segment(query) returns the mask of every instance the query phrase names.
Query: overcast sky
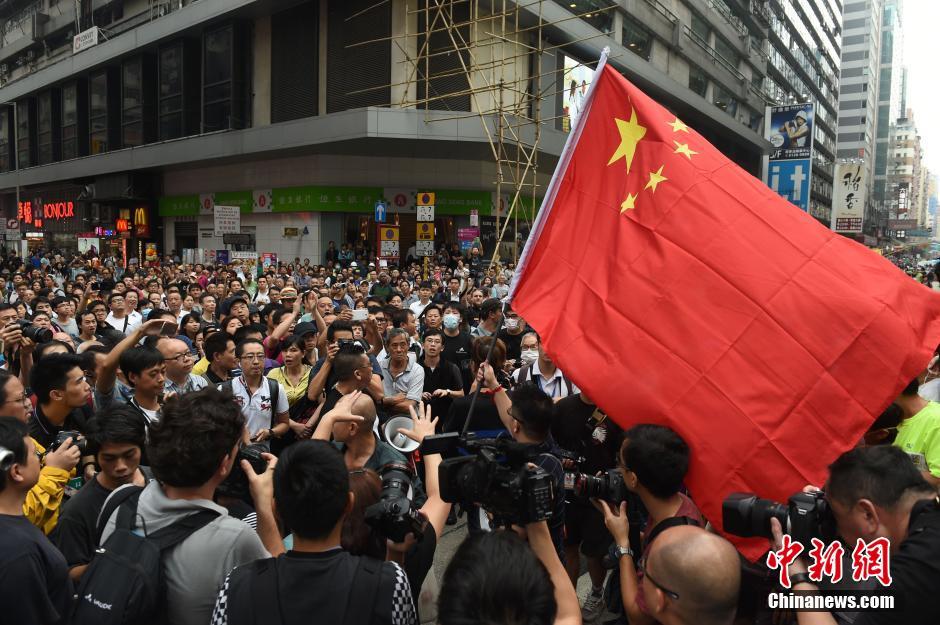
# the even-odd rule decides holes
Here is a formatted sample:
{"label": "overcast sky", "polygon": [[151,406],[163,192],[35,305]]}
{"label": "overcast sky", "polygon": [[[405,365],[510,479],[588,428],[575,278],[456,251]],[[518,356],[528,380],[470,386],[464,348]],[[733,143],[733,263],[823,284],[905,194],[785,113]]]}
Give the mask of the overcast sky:
{"label": "overcast sky", "polygon": [[940,23],[940,0],[905,0],[903,6],[902,21],[904,41],[904,64],[909,68],[908,87],[908,107],[913,110],[915,122],[924,142],[926,163],[934,175],[940,174],[940,116],[936,113],[940,105],[940,43],[938,39],[938,27]]}

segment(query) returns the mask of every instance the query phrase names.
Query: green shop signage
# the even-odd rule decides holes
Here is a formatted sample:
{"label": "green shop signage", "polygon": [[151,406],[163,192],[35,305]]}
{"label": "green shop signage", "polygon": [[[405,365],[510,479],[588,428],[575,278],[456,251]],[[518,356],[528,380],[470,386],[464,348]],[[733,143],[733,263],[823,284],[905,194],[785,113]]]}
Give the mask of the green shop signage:
{"label": "green shop signage", "polygon": [[273,189],[273,212],[354,212],[373,213],[376,201],[382,198],[382,189],[369,187],[335,187],[306,186],[277,189]]}

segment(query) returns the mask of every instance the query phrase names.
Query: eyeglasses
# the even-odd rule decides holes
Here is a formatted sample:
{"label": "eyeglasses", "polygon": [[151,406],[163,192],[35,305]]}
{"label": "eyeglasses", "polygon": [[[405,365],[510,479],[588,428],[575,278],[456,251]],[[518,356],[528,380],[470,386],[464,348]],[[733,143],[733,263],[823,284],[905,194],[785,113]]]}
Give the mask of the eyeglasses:
{"label": "eyeglasses", "polygon": [[3,404],[14,403],[12,404],[21,403],[31,403],[29,396],[24,393],[23,395],[9,399]]}
{"label": "eyeglasses", "polygon": [[164,359],[165,362],[174,361],[178,363],[182,363],[191,358],[192,358],[192,354],[188,351],[176,356]]}
{"label": "eyeglasses", "polygon": [[647,564],[645,561],[642,568],[644,575],[654,586],[660,590],[669,597],[674,600],[679,600],[680,597],[679,594],[673,591],[666,588],[657,582],[655,580],[649,573],[647,568]]}
{"label": "eyeglasses", "polygon": [[240,357],[241,360],[252,361],[252,362],[257,361],[263,361],[265,357],[263,354],[245,354]]}

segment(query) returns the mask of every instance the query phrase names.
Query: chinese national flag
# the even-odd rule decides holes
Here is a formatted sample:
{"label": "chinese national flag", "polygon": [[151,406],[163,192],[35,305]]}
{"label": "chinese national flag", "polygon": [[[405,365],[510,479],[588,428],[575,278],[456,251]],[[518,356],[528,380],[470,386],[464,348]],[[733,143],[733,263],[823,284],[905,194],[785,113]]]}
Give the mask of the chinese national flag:
{"label": "chinese national flag", "polygon": [[[513,306],[539,334],[556,363],[621,426],[655,422],[674,428],[690,445],[692,462],[687,484],[695,501],[714,525],[721,527],[721,500],[730,492],[743,491],[784,502],[806,484],[823,484],[829,462],[855,445],[872,422],[927,363],[940,338],[940,296],[912,280],[882,257],[826,228],[734,164],[687,126],[602,61],[581,115],[570,136],[517,271],[511,295]],[[768,549],[767,540],[737,541],[752,559]]]}

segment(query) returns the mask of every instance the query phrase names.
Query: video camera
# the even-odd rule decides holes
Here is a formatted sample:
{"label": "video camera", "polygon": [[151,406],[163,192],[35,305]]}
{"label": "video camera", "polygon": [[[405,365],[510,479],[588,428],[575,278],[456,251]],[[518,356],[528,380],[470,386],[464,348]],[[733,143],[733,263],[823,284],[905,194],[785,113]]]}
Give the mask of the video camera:
{"label": "video camera", "polygon": [[382,489],[379,501],[367,508],[364,514],[366,522],[387,538],[397,543],[404,542],[406,535],[412,533],[417,539],[423,534],[426,522],[422,514],[414,508],[411,496],[413,492],[413,473],[407,465],[399,463],[390,463],[381,468]]}
{"label": "video camera", "polygon": [[828,543],[835,538],[835,521],[828,503],[823,492],[796,493],[789,498],[788,505],[761,498],[749,493],[732,493],[723,500],[722,511],[723,528],[728,533],[742,537],[763,537],[771,539],[770,519],[777,518],[785,534],[789,534],[793,540],[808,547],[814,537]]}
{"label": "video camera", "polygon": [[531,446],[505,438],[490,439],[447,433],[426,438],[420,449],[424,455],[454,451],[459,447],[465,449],[469,455],[448,458],[442,461],[439,472],[440,492],[443,500],[450,503],[474,503],[510,523],[525,524],[548,519],[552,516],[553,484],[551,476],[541,468],[528,466],[539,457]]}

